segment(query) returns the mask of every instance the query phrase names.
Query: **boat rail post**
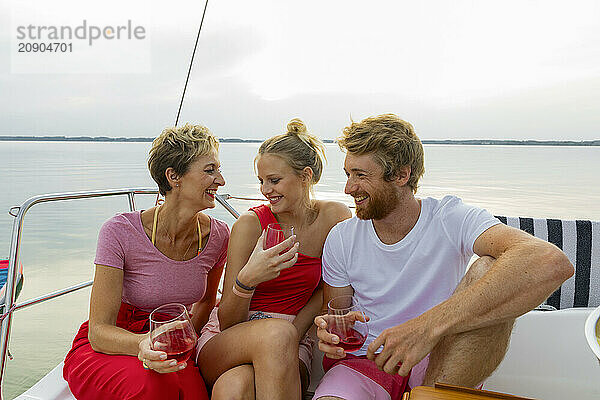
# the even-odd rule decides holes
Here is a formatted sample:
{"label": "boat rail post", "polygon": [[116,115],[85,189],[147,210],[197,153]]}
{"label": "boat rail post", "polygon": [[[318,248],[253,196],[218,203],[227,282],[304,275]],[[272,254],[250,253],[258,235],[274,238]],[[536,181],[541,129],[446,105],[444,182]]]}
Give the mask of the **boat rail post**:
{"label": "boat rail post", "polygon": [[135,207],[134,194],[135,194],[133,191],[128,193],[127,194],[129,205],[130,211],[135,211]]}
{"label": "boat rail post", "polygon": [[10,331],[10,326],[12,322],[12,314],[16,299],[15,298],[16,284],[19,258],[20,242],[24,215],[31,206],[36,203],[35,199],[30,199],[18,209],[13,225],[9,255],[9,259],[8,274],[6,283],[4,313],[4,318],[1,322],[0,341],[0,400],[3,398],[2,387],[4,375],[5,363],[7,354]]}
{"label": "boat rail post", "polygon": [[233,216],[237,219],[238,217],[239,219],[240,214],[235,208],[228,203],[226,199],[230,197],[229,194],[225,194],[221,195],[217,194],[216,193],[215,198],[221,206],[222,206]]}

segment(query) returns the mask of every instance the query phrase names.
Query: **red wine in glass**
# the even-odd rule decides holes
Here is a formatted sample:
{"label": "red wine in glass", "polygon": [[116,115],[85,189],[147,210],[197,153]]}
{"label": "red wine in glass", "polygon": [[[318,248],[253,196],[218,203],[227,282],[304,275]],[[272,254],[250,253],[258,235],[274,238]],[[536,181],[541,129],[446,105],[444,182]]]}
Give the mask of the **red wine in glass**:
{"label": "red wine in glass", "polygon": [[329,333],[334,334],[340,339],[337,345],[346,351],[351,352],[359,350],[364,344],[368,335],[368,329],[367,320],[362,308],[358,302],[353,296],[347,295],[335,297],[328,302],[328,312],[327,321]]}
{"label": "red wine in glass", "polygon": [[184,305],[177,303],[171,303],[159,307],[150,314],[150,342],[152,350],[163,351],[167,353],[167,359],[176,359],[178,364],[188,360],[196,344],[198,337],[189,316],[187,309]]}
{"label": "red wine in glass", "polygon": [[170,343],[169,347],[166,351],[167,355],[167,359],[175,359],[179,363],[187,361],[195,347],[196,340],[192,337],[183,329],[174,329],[174,330],[160,334],[153,339],[153,343]]}
{"label": "red wine in glass", "polygon": [[362,347],[366,340],[366,336],[362,334],[354,329],[352,329],[341,337],[338,346],[343,348],[345,351],[350,352],[357,351]]}

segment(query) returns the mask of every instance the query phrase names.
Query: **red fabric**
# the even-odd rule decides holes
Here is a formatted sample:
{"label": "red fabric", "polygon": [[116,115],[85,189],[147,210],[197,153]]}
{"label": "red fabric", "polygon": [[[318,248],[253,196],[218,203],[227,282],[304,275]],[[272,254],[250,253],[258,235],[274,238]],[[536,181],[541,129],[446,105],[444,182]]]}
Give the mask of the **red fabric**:
{"label": "red fabric", "polygon": [[340,364],[344,365],[358,372],[372,380],[378,384],[390,394],[391,399],[401,399],[405,391],[410,391],[408,384],[410,374],[405,377],[397,375],[391,375],[379,369],[375,363],[367,358],[366,355],[360,356],[356,356],[348,353],[345,358],[339,360],[323,357],[323,367],[326,372],[335,365]]}
{"label": "red fabric", "polygon": [[[141,362],[136,357],[124,355],[109,355],[97,352],[92,349],[88,339],[88,320],[81,326],[65,359],[63,371],[63,377],[68,383],[71,391],[78,400],[111,400],[134,399],[165,400],[176,399],[198,399],[205,400],[209,399],[205,385],[199,370],[192,359],[188,360],[186,369],[180,371],[166,374],[160,374],[154,371],[144,369]],[[147,333],[149,329],[148,313],[126,303],[122,303],[117,319],[116,325],[134,333]]]}
{"label": "red fabric", "polygon": [[[321,278],[321,259],[317,257],[311,257],[299,253],[297,262],[293,267],[283,270],[279,276],[272,280],[259,284],[255,291],[250,304],[250,310],[257,310],[284,314],[295,315],[303,308],[310,298],[318,285]],[[268,206],[261,205],[250,209],[258,216],[263,231],[269,223],[277,223],[275,217]]]}

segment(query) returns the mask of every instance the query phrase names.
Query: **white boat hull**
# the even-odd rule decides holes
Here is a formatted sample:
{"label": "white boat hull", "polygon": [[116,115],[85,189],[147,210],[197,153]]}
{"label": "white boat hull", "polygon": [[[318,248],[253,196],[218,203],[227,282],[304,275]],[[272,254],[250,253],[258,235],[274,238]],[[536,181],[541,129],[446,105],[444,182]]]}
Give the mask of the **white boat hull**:
{"label": "white boat hull", "polygon": [[20,400],[75,400],[75,398],[70,391],[67,382],[62,378],[63,361],[45,376],[32,387],[28,390],[16,398]]}
{"label": "white boat hull", "polygon": [[587,343],[584,331],[585,321],[594,308],[579,308],[554,311],[537,311],[531,312],[518,319],[514,329],[508,354],[495,372],[486,383],[485,389],[548,400],[571,399],[585,400],[600,399],[600,364]]}

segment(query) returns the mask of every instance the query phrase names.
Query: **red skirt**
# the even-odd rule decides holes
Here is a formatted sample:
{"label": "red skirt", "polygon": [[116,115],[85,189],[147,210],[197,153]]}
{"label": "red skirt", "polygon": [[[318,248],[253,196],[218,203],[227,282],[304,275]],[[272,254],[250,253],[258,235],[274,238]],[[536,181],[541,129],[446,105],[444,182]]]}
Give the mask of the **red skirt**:
{"label": "red skirt", "polygon": [[[78,400],[165,399],[180,399],[185,400],[200,399],[205,400],[209,399],[205,385],[199,370],[191,358],[188,362],[186,368],[180,371],[164,374],[144,369],[137,357],[125,355],[109,355],[97,352],[92,349],[88,339],[88,320],[82,324],[64,361],[63,376],[68,383],[71,391]],[[133,333],[147,333],[149,329],[149,313],[128,304],[122,303],[117,319],[116,325]]]}

